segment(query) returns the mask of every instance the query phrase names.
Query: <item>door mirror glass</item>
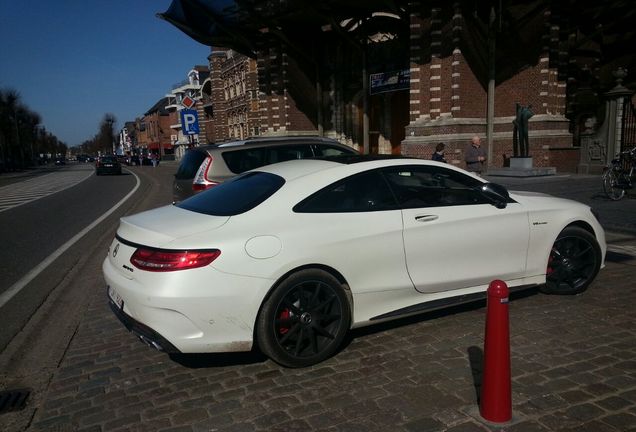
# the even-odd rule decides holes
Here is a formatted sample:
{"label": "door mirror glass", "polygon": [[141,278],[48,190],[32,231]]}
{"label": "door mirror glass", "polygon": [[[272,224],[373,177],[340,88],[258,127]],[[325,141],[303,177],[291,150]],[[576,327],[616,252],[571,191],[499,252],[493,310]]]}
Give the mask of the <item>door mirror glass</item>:
{"label": "door mirror glass", "polygon": [[510,197],[507,189],[503,186],[499,184],[493,183],[486,183],[480,186],[481,193],[498,208],[505,208],[510,200]]}

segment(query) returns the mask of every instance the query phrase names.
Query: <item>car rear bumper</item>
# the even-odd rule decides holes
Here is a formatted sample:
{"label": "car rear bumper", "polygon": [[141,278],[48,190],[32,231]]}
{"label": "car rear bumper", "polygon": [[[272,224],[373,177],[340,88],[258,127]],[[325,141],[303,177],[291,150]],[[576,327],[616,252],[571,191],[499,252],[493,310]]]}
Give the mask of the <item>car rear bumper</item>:
{"label": "car rear bumper", "polygon": [[129,316],[109,298],[109,305],[112,311],[116,316],[129,331],[137,336],[141,341],[154,348],[167,353],[180,353],[180,351],[166,339],[158,333],[149,327],[137,321],[133,318]]}
{"label": "car rear bumper", "polygon": [[107,286],[116,293],[121,302],[117,305],[109,295],[110,307],[127,329],[139,337],[146,343],[156,348],[169,353],[203,353],[248,351],[252,349],[255,319],[263,297],[272,281],[224,274],[209,268],[204,275],[208,283],[202,287],[200,281],[189,279],[185,272],[175,272],[165,278],[165,285],[159,282],[142,285],[136,280],[125,277],[113,267],[108,258],[104,261],[102,269]]}

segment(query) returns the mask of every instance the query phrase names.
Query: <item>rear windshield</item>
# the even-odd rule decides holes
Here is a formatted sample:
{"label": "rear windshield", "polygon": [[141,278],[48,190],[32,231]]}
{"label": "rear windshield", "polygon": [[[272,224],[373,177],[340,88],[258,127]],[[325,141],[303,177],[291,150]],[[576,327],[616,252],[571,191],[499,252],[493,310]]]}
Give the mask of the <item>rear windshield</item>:
{"label": "rear windshield", "polygon": [[104,156],[106,157],[101,157],[100,160],[103,163],[116,163],[117,161],[118,160],[114,157],[108,156]]}
{"label": "rear windshield", "polygon": [[175,176],[176,179],[183,180],[193,179],[197,172],[201,164],[206,157],[206,153],[200,151],[194,150],[189,150],[184,156],[181,161]]}
{"label": "rear windshield", "polygon": [[241,214],[257,206],[276,192],[285,182],[282,177],[270,173],[250,172],[230,180],[178,203],[177,207],[199,213],[217,216],[229,216]]}

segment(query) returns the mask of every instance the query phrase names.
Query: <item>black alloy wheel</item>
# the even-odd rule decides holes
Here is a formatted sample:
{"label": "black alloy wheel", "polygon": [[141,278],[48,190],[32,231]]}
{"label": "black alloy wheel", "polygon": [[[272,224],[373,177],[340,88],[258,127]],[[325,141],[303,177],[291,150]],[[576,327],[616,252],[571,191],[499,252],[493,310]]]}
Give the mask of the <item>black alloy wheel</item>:
{"label": "black alloy wheel", "polygon": [[331,356],[339,347],[350,326],[350,309],[347,297],[340,283],[330,274],[317,269],[307,269],[291,275],[281,283],[263,305],[257,324],[257,337],[260,348],[271,359],[286,367],[306,367],[318,363]]}
{"label": "black alloy wheel", "polygon": [[583,228],[575,227],[567,227],[558,236],[550,252],[546,274],[546,284],[542,291],[553,294],[577,294],[586,290],[598,273],[601,263],[601,251],[595,237]]}

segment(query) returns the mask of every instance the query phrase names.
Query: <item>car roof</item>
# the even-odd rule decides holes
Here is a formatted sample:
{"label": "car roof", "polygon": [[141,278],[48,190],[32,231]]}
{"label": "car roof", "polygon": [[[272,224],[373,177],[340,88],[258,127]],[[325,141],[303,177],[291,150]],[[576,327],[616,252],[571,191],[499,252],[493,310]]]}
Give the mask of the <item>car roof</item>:
{"label": "car roof", "polygon": [[[417,165],[438,166],[461,172],[470,176],[474,175],[450,164],[424,159],[412,157],[395,155],[341,155],[332,157],[301,159],[297,159],[273,164],[254,169],[253,171],[257,171],[266,172],[278,175],[289,181],[319,172],[332,169],[337,170],[351,174],[371,169],[404,165]],[[480,177],[475,177],[483,181]]]}
{"label": "car roof", "polygon": [[243,148],[287,144],[309,143],[316,144],[327,144],[348,147],[334,139],[325,137],[306,135],[308,136],[301,135],[297,136],[281,136],[259,137],[253,137],[240,140],[235,140],[212,144],[195,147],[194,150],[204,151],[216,149],[239,147]]}

